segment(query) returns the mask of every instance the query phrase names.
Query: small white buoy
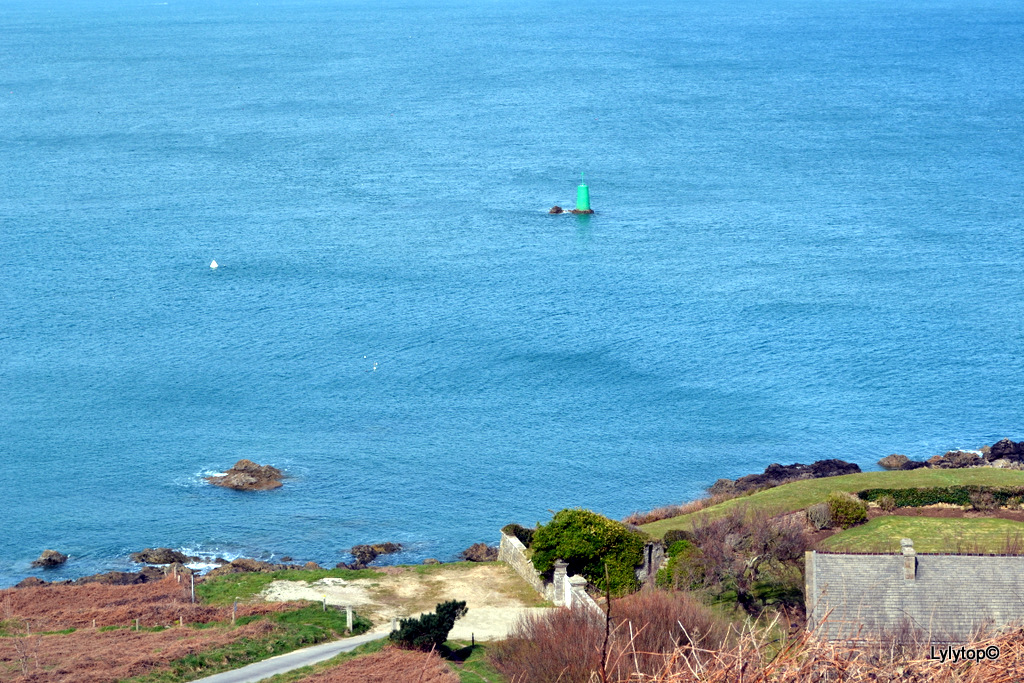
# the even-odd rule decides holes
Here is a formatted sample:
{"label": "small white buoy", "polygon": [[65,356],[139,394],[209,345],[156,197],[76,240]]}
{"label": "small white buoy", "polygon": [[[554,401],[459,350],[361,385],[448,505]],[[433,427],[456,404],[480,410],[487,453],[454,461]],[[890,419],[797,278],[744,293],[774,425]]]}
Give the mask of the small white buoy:
{"label": "small white buoy", "polygon": [[215,261],[217,260],[212,260],[210,264],[210,268],[213,269],[215,269],[219,267],[217,262]]}

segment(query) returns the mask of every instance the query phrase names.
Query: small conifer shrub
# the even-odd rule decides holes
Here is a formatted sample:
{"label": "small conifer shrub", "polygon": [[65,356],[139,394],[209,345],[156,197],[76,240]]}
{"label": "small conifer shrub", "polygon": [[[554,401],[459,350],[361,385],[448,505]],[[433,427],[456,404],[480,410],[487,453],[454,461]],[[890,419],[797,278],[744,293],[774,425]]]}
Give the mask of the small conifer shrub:
{"label": "small conifer shrub", "polygon": [[424,651],[441,648],[446,640],[456,621],[467,613],[466,602],[451,600],[437,605],[434,613],[424,614],[417,618],[402,619],[398,628],[390,634],[389,639],[400,647],[407,649],[414,649]]}

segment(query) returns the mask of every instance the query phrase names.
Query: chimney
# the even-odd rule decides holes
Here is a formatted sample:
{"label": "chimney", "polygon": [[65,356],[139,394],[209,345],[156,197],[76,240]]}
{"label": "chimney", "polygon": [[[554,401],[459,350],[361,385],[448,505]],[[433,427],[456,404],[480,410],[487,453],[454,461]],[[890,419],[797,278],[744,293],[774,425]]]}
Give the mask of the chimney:
{"label": "chimney", "polygon": [[903,563],[904,571],[904,579],[912,581],[916,579],[916,552],[913,546],[912,540],[905,538],[901,540],[901,548],[904,561]]}

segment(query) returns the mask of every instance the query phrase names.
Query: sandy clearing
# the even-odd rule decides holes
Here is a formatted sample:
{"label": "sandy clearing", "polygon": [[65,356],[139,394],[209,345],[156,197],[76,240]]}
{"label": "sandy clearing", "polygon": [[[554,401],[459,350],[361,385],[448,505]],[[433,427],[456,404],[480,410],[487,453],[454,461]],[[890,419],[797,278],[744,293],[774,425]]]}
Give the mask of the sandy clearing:
{"label": "sandy clearing", "polygon": [[342,579],[328,578],[313,582],[293,581],[274,581],[263,591],[262,597],[269,601],[326,600],[329,605],[351,605],[375,622],[375,629],[390,629],[391,620],[432,612],[437,603],[449,600],[465,600],[469,613],[457,622],[450,637],[468,640],[472,634],[477,640],[503,639],[521,616],[543,610],[541,598],[506,565],[489,563],[477,565],[441,565],[433,567],[389,567],[373,578],[347,581]]}

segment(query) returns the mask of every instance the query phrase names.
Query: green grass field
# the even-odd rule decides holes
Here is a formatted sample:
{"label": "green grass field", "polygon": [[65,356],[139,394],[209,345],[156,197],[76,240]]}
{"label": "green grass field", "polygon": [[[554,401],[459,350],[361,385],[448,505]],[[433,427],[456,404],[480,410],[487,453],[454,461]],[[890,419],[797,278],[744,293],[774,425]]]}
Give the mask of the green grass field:
{"label": "green grass field", "polygon": [[893,516],[877,517],[865,524],[839,533],[826,539],[819,545],[820,549],[835,552],[898,552],[901,538],[912,539],[916,552],[923,553],[961,552],[1003,554],[1016,537],[1019,553],[1021,542],[1024,538],[1024,523],[1004,519],[990,518],[948,518]]}
{"label": "green grass field", "polygon": [[963,469],[921,469],[905,471],[892,471],[872,472],[794,482],[730,500],[697,512],[646,524],[640,528],[659,539],[670,529],[690,529],[696,519],[703,517],[717,517],[738,506],[747,506],[748,510],[770,515],[777,515],[802,509],[824,500],[833,490],[854,492],[870,488],[907,488],[960,485],[1011,486],[1024,486],[1024,471],[989,468],[967,468]]}

